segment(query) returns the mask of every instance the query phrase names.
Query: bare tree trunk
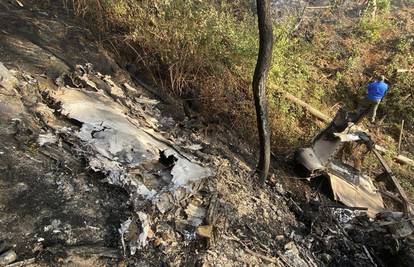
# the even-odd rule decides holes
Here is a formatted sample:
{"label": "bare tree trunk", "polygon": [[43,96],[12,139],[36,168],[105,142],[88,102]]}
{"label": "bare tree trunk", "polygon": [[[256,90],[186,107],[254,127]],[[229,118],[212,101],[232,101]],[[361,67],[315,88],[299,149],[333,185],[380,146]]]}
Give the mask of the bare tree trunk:
{"label": "bare tree trunk", "polygon": [[259,32],[260,42],[258,58],[253,78],[253,90],[258,128],[260,148],[260,153],[257,171],[261,182],[264,183],[268,176],[270,161],[270,135],[268,123],[268,109],[266,91],[266,82],[271,61],[273,40],[272,26],[272,22],[270,14],[270,4],[269,0],[257,0],[257,8]]}
{"label": "bare tree trunk", "polygon": [[377,0],[373,0],[371,1],[372,5],[372,10],[371,19],[374,20],[375,20],[376,15],[377,11]]}

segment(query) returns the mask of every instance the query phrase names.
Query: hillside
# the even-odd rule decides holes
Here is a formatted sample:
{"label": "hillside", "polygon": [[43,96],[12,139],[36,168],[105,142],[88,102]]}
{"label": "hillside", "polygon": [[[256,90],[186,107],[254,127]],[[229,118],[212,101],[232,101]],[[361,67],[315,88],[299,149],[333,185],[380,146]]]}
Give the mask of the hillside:
{"label": "hillside", "polygon": [[[385,72],[393,88],[380,110],[381,123],[375,128],[364,122],[378,143],[393,150],[398,142],[400,119],[406,122],[402,151],[412,157],[413,120],[412,89],[413,76],[409,73],[397,73],[396,69],[410,69],[414,46],[411,34],[413,8],[384,7],[374,22],[362,19],[353,5],[338,5],[326,10],[310,10],[297,28],[292,31],[298,20],[283,13],[275,22],[275,46],[269,93],[272,123],[272,174],[265,185],[260,185],[254,173],[256,161],[256,134],[250,83],[257,47],[257,34],[254,14],[249,1],[61,1],[0,1],[0,194],[0,266],[410,266],[413,262],[413,233],[405,235],[404,222],[392,219],[371,219],[358,209],[347,208],[331,199],[323,179],[304,180],[299,178],[291,159],[295,149],[308,143],[323,125],[302,109],[282,96],[283,91],[291,93],[331,116],[337,111],[339,101],[353,108],[357,97],[372,75]],[[399,174],[404,174],[406,192],[413,188],[410,167],[392,164]]]}
{"label": "hillside", "polygon": [[[378,132],[390,135],[393,139],[379,138],[378,142],[391,149],[396,149],[401,121],[405,119],[407,131],[403,149],[405,153],[412,153],[412,81],[412,72],[398,72],[399,69],[410,69],[412,65],[412,5],[403,1],[379,1],[375,19],[371,19],[372,7],[364,2],[349,3],[334,1],[330,8],[314,9],[315,5],[325,7],[330,1],[320,1],[308,4],[304,1],[296,1],[287,7],[285,1],[276,1],[274,32],[275,38],[269,93],[272,133],[279,138],[273,138],[273,151],[283,154],[313,137],[318,129],[312,118],[305,111],[280,96],[284,92],[291,93],[324,112],[333,115],[340,104],[352,110],[363,96],[366,84],[380,74],[385,74],[393,88],[388,95],[379,111],[380,125]],[[74,1],[74,6],[68,5],[78,17],[100,37],[104,45],[118,56],[118,61],[141,79],[160,88],[160,93],[177,97],[183,101],[183,105],[203,118],[205,122],[213,127],[223,124],[238,129],[237,134],[251,143],[256,143],[253,111],[250,84],[258,47],[256,22],[253,4],[248,1],[222,1],[220,5],[214,5],[214,1],[193,2],[184,1],[144,3],[123,1],[102,3],[98,6],[81,1]]]}

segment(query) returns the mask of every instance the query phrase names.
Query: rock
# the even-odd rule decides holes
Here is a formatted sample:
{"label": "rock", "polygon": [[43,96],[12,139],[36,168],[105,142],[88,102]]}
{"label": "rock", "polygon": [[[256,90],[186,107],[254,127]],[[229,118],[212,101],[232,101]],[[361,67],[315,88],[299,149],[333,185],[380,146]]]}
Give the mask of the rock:
{"label": "rock", "polygon": [[44,232],[47,232],[52,231],[54,233],[60,232],[62,223],[59,219],[53,219],[50,225],[44,226]]}
{"label": "rock", "polygon": [[210,238],[212,237],[212,229],[213,229],[212,225],[204,225],[197,227],[196,232],[198,235],[203,237]]}
{"label": "rock", "polygon": [[5,266],[16,261],[17,257],[17,254],[12,250],[8,250],[8,251],[0,255],[0,266]]}
{"label": "rock", "polygon": [[284,246],[285,250],[291,251],[295,254],[299,254],[299,253],[298,249],[293,241],[289,242]]}
{"label": "rock", "polygon": [[285,195],[286,193],[286,192],[283,187],[280,183],[276,183],[278,184],[275,184],[275,188],[277,192],[281,195]]}
{"label": "rock", "polygon": [[[43,243],[40,243],[44,241],[44,239],[43,238],[39,238],[38,240],[38,244],[37,242],[33,247],[32,252],[35,253],[40,253],[40,252],[44,251],[44,247]],[[39,241],[40,240],[42,241]]]}
{"label": "rock", "polygon": [[322,253],[320,257],[321,257],[322,260],[326,263],[330,263],[332,259],[332,256],[326,253]]}
{"label": "rock", "polygon": [[[29,188],[29,187],[26,183],[20,182],[21,183],[17,183],[14,187],[15,192],[18,193],[18,194],[28,190]],[[0,248],[0,252],[1,254],[1,250]]]}
{"label": "rock", "polygon": [[276,238],[277,241],[282,241],[284,239],[284,235],[277,235]]}
{"label": "rock", "polygon": [[0,87],[4,87],[7,91],[11,91],[13,88],[18,82],[17,80],[11,72],[0,62]]}
{"label": "rock", "polygon": [[14,87],[18,84],[18,81],[10,71],[0,62],[0,123],[8,122],[9,120],[17,117],[23,112],[24,108],[20,97]]}
{"label": "rock", "polygon": [[267,220],[269,219],[269,212],[268,214],[267,210],[263,209],[263,218]]}
{"label": "rock", "polygon": [[413,227],[414,229],[412,222],[410,221],[405,221],[401,220],[400,222],[393,224],[389,227],[392,233],[397,236],[400,237],[406,237],[412,234],[414,230]]}

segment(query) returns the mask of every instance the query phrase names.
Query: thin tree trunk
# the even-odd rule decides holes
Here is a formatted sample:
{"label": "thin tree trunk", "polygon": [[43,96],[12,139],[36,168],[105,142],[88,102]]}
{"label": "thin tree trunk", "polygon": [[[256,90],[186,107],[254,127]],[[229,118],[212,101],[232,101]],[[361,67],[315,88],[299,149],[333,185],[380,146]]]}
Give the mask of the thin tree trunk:
{"label": "thin tree trunk", "polygon": [[371,19],[374,20],[375,20],[376,15],[377,11],[377,0],[372,0],[372,10]]}
{"label": "thin tree trunk", "polygon": [[273,40],[272,26],[272,22],[270,14],[270,4],[269,0],[257,0],[257,8],[259,32],[260,41],[258,58],[253,78],[253,90],[258,128],[260,148],[260,153],[257,171],[261,182],[264,183],[268,176],[270,161],[270,135],[268,123],[268,109],[266,91],[266,82],[271,61]]}

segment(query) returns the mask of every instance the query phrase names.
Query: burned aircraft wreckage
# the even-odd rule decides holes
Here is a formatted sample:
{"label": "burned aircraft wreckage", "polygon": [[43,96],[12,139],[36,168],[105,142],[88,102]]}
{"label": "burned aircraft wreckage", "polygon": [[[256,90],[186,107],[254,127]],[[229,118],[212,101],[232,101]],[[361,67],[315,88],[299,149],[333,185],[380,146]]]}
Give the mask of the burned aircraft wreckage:
{"label": "burned aircraft wreckage", "polygon": [[[331,123],[316,136],[313,140],[310,147],[302,148],[298,149],[295,153],[294,158],[301,171],[301,175],[305,174],[310,179],[315,177],[322,176],[328,179],[334,200],[340,202],[349,207],[367,211],[367,215],[372,218],[383,216],[385,214],[392,214],[393,217],[406,218],[407,223],[403,235],[411,234],[414,229],[410,219],[413,215],[412,207],[405,193],[391,169],[384,158],[379,152],[376,145],[367,133],[356,125],[366,113],[357,114],[349,113],[344,109],[340,109],[336,114]],[[352,145],[361,146],[366,150],[359,160],[363,160],[367,156],[368,152],[372,152],[378,164],[382,170],[376,177],[371,177],[360,168],[359,164],[352,164],[342,159],[343,155]],[[388,185],[386,188],[397,193],[378,189],[376,185],[380,180],[385,181]],[[388,204],[393,202],[398,205]],[[394,210],[399,206],[400,210]]]}

